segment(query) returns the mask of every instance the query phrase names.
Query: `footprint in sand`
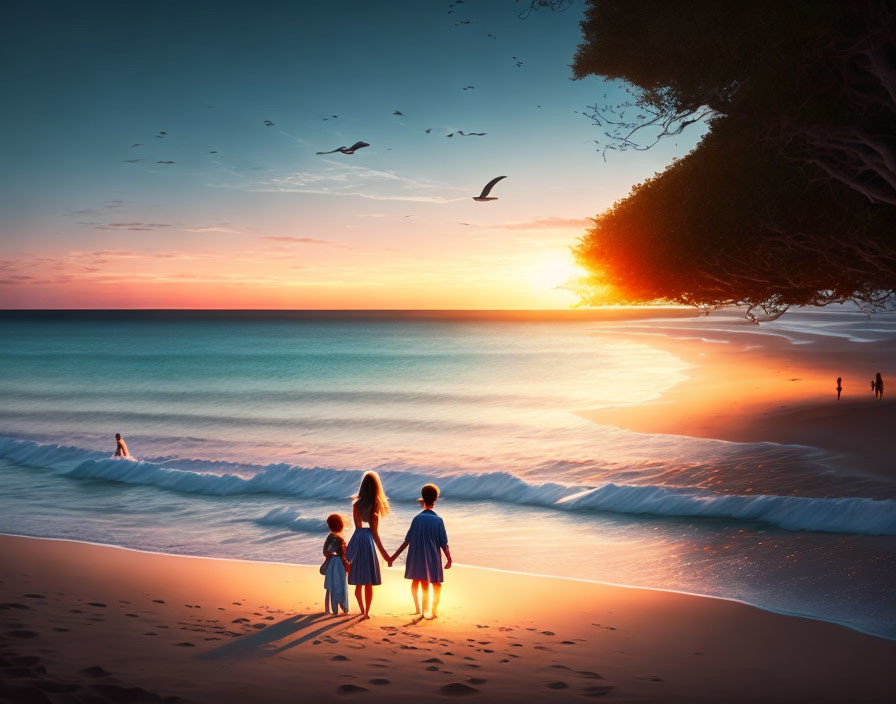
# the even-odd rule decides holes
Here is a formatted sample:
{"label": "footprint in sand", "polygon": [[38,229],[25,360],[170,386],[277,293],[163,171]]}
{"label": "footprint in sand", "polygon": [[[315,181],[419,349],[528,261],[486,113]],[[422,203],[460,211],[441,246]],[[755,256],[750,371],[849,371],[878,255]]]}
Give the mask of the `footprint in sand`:
{"label": "footprint in sand", "polygon": [[195,644],[194,644],[190,642],[181,642],[176,644],[178,645],[176,646],[183,647],[195,647]]}
{"label": "footprint in sand", "polygon": [[425,671],[437,671],[439,670],[438,666],[432,665],[425,668],[424,667]]}
{"label": "footprint in sand", "polygon": [[36,599],[46,599],[46,596],[41,594],[24,594],[23,596],[27,598]]}
{"label": "footprint in sand", "polygon": [[56,632],[68,632],[71,630],[70,629],[62,627],[54,627],[52,630]]}
{"label": "footprint in sand", "polygon": [[557,635],[553,632],[549,631],[544,631],[540,632],[544,635],[551,636]]}
{"label": "footprint in sand", "polygon": [[84,613],[83,610],[77,609],[71,609],[70,608],[69,613],[79,614]]}
{"label": "footprint in sand", "polygon": [[267,624],[261,623],[255,623],[257,624],[252,624],[252,627],[259,630],[263,629],[267,627]]}
{"label": "footprint in sand", "polygon": [[546,686],[551,689],[555,690],[559,690],[568,689],[570,685],[565,682],[561,681],[555,681],[547,684]]}
{"label": "footprint in sand", "polygon": [[19,603],[4,603],[0,605],[0,610],[8,610],[12,609],[19,610],[31,610],[29,606]]}
{"label": "footprint in sand", "polygon": [[423,663],[444,664],[442,660],[438,658],[433,657],[422,661]]}
{"label": "footprint in sand", "polygon": [[106,608],[107,605],[105,603],[95,602],[88,602],[87,605],[99,608]]}
{"label": "footprint in sand", "polygon": [[245,618],[237,618],[232,621],[232,623],[249,623],[249,619]]}
{"label": "footprint in sand", "polygon": [[591,679],[604,679],[601,675],[595,672],[591,671],[578,671],[578,674]]}
{"label": "footprint in sand", "polygon": [[475,678],[470,678],[466,681],[470,683],[470,684],[477,685],[481,685],[485,684],[488,680],[481,678],[477,678],[473,677]]}
{"label": "footprint in sand", "polygon": [[342,684],[338,689],[341,693],[348,694],[358,693],[370,691],[367,688],[352,684]]}
{"label": "footprint in sand", "polygon": [[376,678],[369,680],[370,684],[381,686],[386,685],[392,684],[390,680],[383,678]]}
{"label": "footprint in sand", "polygon": [[36,637],[39,635],[38,633],[33,631],[21,629],[7,631],[6,635],[10,637],[22,639],[28,639]]}
{"label": "footprint in sand", "polygon": [[147,632],[142,635],[147,636],[155,636],[158,634],[154,632]]}
{"label": "footprint in sand", "polygon": [[450,696],[462,696],[471,695],[479,693],[479,690],[466,684],[459,682],[455,682],[442,686],[439,691],[443,694]]}
{"label": "footprint in sand", "polygon": [[125,616],[133,618],[139,618],[139,616],[138,614],[126,613]]}
{"label": "footprint in sand", "polygon": [[332,661],[349,661],[349,658],[343,655],[336,655],[331,658]]}
{"label": "footprint in sand", "polygon": [[586,687],[584,689],[586,696],[591,696],[593,697],[606,695],[607,694],[614,689],[612,686],[598,685]]}
{"label": "footprint in sand", "polygon": [[100,666],[96,665],[86,668],[82,669],[79,673],[88,677],[94,678],[107,677],[112,675]]}
{"label": "footprint in sand", "polygon": [[151,601],[154,603],[160,604],[164,604],[167,603],[163,600],[159,599],[155,599]]}

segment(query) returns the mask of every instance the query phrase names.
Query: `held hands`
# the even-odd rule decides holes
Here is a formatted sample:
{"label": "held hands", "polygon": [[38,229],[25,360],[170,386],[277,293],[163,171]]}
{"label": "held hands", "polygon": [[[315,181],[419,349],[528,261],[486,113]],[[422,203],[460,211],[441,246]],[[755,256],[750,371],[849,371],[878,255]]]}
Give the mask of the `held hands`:
{"label": "held hands", "polygon": [[448,558],[444,567],[444,569],[450,569],[452,565],[452,559],[450,558]]}

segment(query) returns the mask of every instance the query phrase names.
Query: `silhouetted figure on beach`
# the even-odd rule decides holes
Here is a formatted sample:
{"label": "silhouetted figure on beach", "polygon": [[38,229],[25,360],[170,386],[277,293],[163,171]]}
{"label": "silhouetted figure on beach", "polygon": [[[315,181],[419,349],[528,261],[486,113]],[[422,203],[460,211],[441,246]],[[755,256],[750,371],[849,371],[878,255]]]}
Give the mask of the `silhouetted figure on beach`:
{"label": "silhouetted figure on beach", "polygon": [[874,394],[875,392],[875,381],[873,378],[870,383],[871,389]]}
{"label": "silhouetted figure on beach", "polygon": [[[452,562],[447,536],[443,520],[432,510],[439,496],[439,488],[433,484],[427,484],[422,487],[419,502],[424,508],[412,521],[404,542],[388,560],[389,567],[406,548],[410,547],[406,561],[405,578],[412,580],[411,589],[415,607],[415,623],[422,619],[429,608],[429,588],[431,583],[433,591],[430,620],[437,618],[443,577],[443,569],[441,561],[441,551],[447,559],[444,569],[450,569]],[[418,596],[418,588],[422,588],[422,610]]]}
{"label": "silhouetted figure on beach", "polygon": [[[352,514],[355,530],[346,548],[346,556],[350,563],[348,583],[355,586],[355,594],[363,619],[369,619],[374,585],[381,584],[380,566],[377,556],[377,550],[387,562],[390,557],[384,548],[378,533],[379,518],[389,514],[390,506],[379,477],[375,470],[364,473],[352,510]],[[368,523],[369,528],[363,526],[364,521]]]}
{"label": "silhouetted figure on beach", "polygon": [[837,388],[836,386],[837,394],[837,400],[839,401],[841,396],[842,388],[842,378],[838,376],[837,381]]}
{"label": "silhouetted figure on beach", "polygon": [[884,386],[881,374],[879,371],[876,375],[874,382],[874,390],[876,399],[880,400],[883,396],[883,392]]}
{"label": "silhouetted figure on beach", "polygon": [[117,432],[115,436],[116,440],[116,446],[115,457],[128,457],[129,455],[126,443],[123,440],[120,434]]}

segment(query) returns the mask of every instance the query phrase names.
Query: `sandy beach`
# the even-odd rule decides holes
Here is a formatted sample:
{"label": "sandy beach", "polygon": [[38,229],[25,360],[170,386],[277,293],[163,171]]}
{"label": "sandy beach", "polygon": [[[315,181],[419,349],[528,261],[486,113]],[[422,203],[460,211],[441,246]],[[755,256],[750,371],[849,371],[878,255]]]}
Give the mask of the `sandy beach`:
{"label": "sandy beach", "polygon": [[896,692],[896,643],[827,623],[770,613],[736,602],[679,594],[457,567],[447,574],[440,619],[411,624],[406,583],[398,569],[385,570],[384,584],[376,590],[373,620],[362,622],[352,615],[331,620],[322,614],[322,579],[313,567],[179,557],[70,542],[4,536],[0,538],[2,643],[0,700],[18,702],[219,702],[340,701],[410,701],[425,697],[495,701],[559,701],[596,697],[625,702],[675,701],[690,702],[748,701],[885,702]]}
{"label": "sandy beach", "polygon": [[[888,442],[896,423],[896,401],[893,396],[876,402],[868,382],[878,370],[887,378],[893,376],[893,345],[888,341],[857,343],[837,337],[807,336],[811,344],[795,344],[781,337],[756,334],[756,329],[742,321],[742,332],[704,333],[699,340],[670,328],[669,335],[652,334],[641,339],[648,345],[671,352],[693,366],[686,372],[688,379],[664,392],[658,399],[650,403],[579,411],[581,415],[597,423],[642,432],[713,438],[735,442],[766,442],[807,445],[822,448],[841,455],[841,466],[853,472],[868,472],[896,478],[896,469]],[[836,377],[843,378],[843,391],[840,402],[836,397]]]}

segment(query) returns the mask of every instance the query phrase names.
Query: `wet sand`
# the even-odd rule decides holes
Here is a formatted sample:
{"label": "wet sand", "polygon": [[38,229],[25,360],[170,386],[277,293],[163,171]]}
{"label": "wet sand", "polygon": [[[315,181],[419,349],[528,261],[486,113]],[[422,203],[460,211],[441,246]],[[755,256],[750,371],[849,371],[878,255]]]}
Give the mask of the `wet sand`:
{"label": "wet sand", "polygon": [[[656,401],[637,405],[581,410],[579,414],[597,423],[645,433],[679,435],[742,442],[767,442],[808,445],[840,454],[839,465],[850,472],[867,473],[896,478],[896,464],[893,460],[893,430],[896,426],[896,348],[891,341],[857,343],[842,339],[813,336],[811,344],[795,344],[776,336],[756,334],[752,325],[740,333],[708,334],[707,340],[683,339],[688,334],[660,324],[665,335],[638,336],[627,330],[626,338],[669,351],[694,366],[685,373],[688,378],[662,394]],[[878,370],[891,382],[883,401],[876,400],[870,388],[870,380]],[[843,378],[841,400],[836,399],[836,378]]]}
{"label": "wet sand", "polygon": [[333,619],[322,615],[322,578],[313,567],[179,557],[62,541],[0,536],[0,701],[52,703],[358,701],[376,702],[465,699],[474,701],[541,702],[599,698],[614,701],[885,702],[896,696],[896,642],[864,635],[837,625],[766,612],[740,603],[703,597],[459,567],[447,572],[440,619],[412,623],[408,585],[399,569],[384,570],[384,584],[376,589],[372,621],[360,622],[355,604],[350,615]]}

